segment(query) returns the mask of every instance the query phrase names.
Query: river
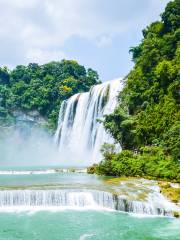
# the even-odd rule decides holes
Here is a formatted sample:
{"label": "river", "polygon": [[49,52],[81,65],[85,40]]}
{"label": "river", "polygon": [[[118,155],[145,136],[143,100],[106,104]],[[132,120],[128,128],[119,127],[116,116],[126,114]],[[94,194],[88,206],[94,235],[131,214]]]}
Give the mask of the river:
{"label": "river", "polygon": [[[172,217],[170,213],[171,204],[162,196],[155,181],[150,181],[143,179],[125,179],[120,181],[110,177],[103,177],[74,172],[72,173],[66,170],[59,169],[41,168],[35,168],[1,169],[0,174],[0,239],[17,240],[15,239],[61,240],[82,240],[86,239],[103,240],[137,240],[166,240],[178,240],[180,235],[180,220]],[[78,171],[82,172],[82,168]]]}

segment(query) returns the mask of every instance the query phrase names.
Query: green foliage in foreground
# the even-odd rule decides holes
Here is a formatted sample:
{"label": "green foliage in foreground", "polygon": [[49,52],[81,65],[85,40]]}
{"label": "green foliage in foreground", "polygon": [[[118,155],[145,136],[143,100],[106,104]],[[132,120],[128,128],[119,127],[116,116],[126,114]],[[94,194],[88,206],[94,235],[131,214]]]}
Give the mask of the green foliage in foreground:
{"label": "green foliage in foreground", "polygon": [[153,178],[158,179],[173,180],[179,182],[180,180],[180,165],[174,161],[172,157],[168,156],[164,153],[162,148],[154,146],[148,147],[142,147],[139,154],[135,153],[130,150],[124,150],[117,154],[112,151],[112,145],[105,144],[103,147],[103,151],[104,159],[99,165],[94,165],[88,169],[88,173],[96,173],[101,175],[118,176],[127,176]]}
{"label": "green foliage in foreground", "polygon": [[63,60],[60,62],[51,62],[43,65],[39,65],[35,63],[31,63],[27,66],[20,65],[11,71],[5,67],[0,68],[0,115],[1,123],[5,120],[9,122],[12,120],[12,112],[15,110],[19,110],[26,111],[35,110],[39,112],[42,116],[46,118],[53,128],[55,127],[57,120],[60,106],[61,102],[76,93],[88,91],[92,85],[99,83],[98,73],[91,69],[86,69],[75,61],[71,60]]}
{"label": "green foliage in foreground", "polygon": [[123,151],[117,154],[104,155],[104,161],[99,165],[98,170],[101,174],[113,175],[140,176],[145,175],[160,178],[179,179],[180,151],[180,113],[179,109],[180,105],[180,45],[180,0],[175,0],[168,3],[164,13],[161,16],[161,21],[154,22],[143,31],[143,39],[139,46],[130,49],[135,65],[132,71],[130,72],[125,80],[125,86],[119,97],[119,105],[112,114],[108,115],[105,120],[104,125],[107,130],[122,147]]}

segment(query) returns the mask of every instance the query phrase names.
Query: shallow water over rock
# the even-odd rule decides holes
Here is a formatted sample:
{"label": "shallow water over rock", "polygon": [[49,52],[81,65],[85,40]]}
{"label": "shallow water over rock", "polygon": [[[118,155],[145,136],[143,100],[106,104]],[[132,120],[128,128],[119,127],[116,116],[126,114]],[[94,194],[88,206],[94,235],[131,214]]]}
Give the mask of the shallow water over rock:
{"label": "shallow water over rock", "polygon": [[102,177],[83,173],[82,168],[79,173],[70,170],[63,171],[57,168],[15,168],[1,169],[0,174],[0,239],[8,239],[15,240],[24,239],[29,240],[33,239],[44,240],[57,240],[61,239],[66,240],[83,240],[87,239],[98,240],[143,240],[147,239],[156,240],[178,240],[180,221],[171,217],[174,205],[164,198],[160,192],[157,182],[143,179],[122,179],[107,177]]}
{"label": "shallow water over rock", "polygon": [[172,216],[174,211],[179,211],[179,208],[174,204],[167,200],[161,193],[156,181],[152,181],[143,179],[122,179],[103,177],[81,173],[64,173],[56,170],[52,171],[52,170],[46,170],[43,175],[43,170],[35,172],[37,174],[27,174],[27,170],[15,175],[12,173],[8,175],[0,174],[0,210],[11,209],[32,209],[33,207],[37,209],[46,209],[50,207],[54,208],[57,207],[60,209],[76,208],[91,209],[105,209],[129,212],[140,214]]}

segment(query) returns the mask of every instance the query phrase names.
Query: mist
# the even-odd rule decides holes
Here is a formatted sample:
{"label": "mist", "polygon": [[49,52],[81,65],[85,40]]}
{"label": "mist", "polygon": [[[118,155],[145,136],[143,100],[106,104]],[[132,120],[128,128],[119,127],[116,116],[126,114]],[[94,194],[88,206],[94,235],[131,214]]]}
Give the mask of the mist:
{"label": "mist", "polygon": [[64,159],[60,154],[54,141],[54,135],[49,133],[48,131],[37,126],[32,127],[26,124],[24,125],[19,125],[8,127],[0,128],[0,167],[7,166],[55,166],[64,167],[79,166],[83,164],[76,162],[69,162],[68,159]]}

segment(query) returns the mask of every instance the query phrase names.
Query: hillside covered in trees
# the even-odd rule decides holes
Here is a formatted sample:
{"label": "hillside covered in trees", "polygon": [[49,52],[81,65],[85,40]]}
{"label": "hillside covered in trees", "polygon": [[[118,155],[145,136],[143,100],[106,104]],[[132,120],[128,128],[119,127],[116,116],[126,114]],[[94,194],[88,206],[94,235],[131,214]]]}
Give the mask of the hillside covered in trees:
{"label": "hillside covered in trees", "polygon": [[[114,151],[114,146],[105,144],[102,149],[104,156],[104,160],[97,166],[95,166],[95,171],[101,174],[121,176],[147,176],[156,178],[173,179],[180,182],[180,113],[179,109],[180,99],[180,13],[180,0],[175,0],[167,4],[165,11],[161,15],[161,21],[154,22],[143,31],[143,38],[141,43],[136,47],[130,49],[135,66],[125,79],[124,88],[119,97],[119,105],[116,109],[113,114],[106,116],[104,125],[107,130],[122,147],[123,151],[117,154]],[[90,171],[94,171],[91,167]]]}
{"label": "hillside covered in trees", "polygon": [[79,65],[76,61],[68,60],[63,60],[60,62],[51,62],[43,65],[39,65],[35,63],[31,63],[27,66],[20,65],[11,71],[6,67],[0,67],[0,124],[8,124],[14,122],[13,111],[16,110],[20,110],[26,112],[32,110],[36,110],[42,117],[46,118],[49,124],[53,128],[55,128],[61,102],[76,93],[88,91],[92,85],[94,85],[100,82],[98,76],[97,72],[89,68],[86,70],[84,66]]}

